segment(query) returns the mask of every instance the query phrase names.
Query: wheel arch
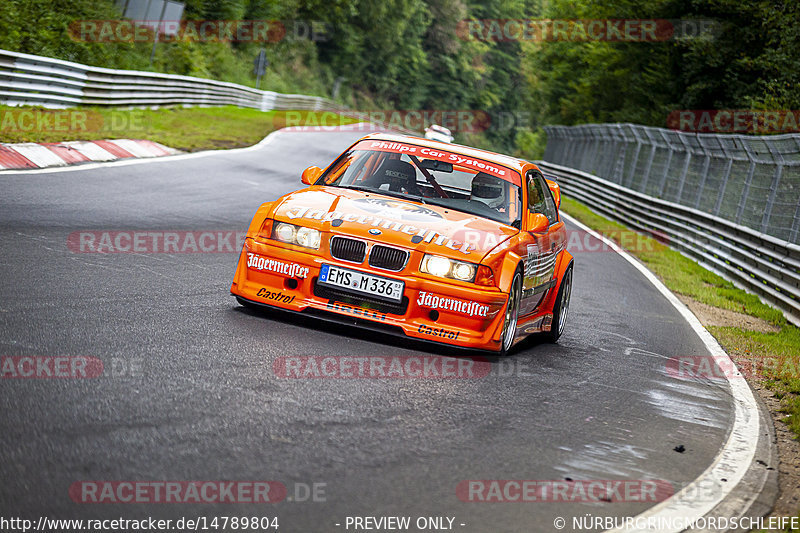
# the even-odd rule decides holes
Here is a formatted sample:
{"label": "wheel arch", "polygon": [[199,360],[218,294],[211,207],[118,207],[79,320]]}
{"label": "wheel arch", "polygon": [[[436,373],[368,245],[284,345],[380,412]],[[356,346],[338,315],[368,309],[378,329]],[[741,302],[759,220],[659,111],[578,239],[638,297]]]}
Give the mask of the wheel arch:
{"label": "wheel arch", "polygon": [[508,252],[504,257],[498,275],[498,287],[503,293],[507,293],[510,291],[514,275],[519,269],[524,273],[523,261],[520,255],[513,252]]}

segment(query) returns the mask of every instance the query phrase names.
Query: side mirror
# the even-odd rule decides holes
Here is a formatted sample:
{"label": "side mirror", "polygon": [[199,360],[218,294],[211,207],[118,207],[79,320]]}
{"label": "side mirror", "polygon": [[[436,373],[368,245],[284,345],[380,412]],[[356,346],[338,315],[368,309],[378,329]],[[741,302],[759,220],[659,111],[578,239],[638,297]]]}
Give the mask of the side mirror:
{"label": "side mirror", "polygon": [[304,170],[301,176],[301,182],[307,185],[313,185],[317,180],[322,173],[322,171],[319,167],[315,166],[310,166]]}
{"label": "side mirror", "polygon": [[550,224],[546,216],[540,213],[534,213],[528,212],[527,219],[527,231],[535,233],[541,233],[545,232],[548,228]]}
{"label": "side mirror", "polygon": [[560,209],[560,203],[561,199],[560,186],[554,181],[546,179],[547,184],[553,195],[555,201],[556,207]]}

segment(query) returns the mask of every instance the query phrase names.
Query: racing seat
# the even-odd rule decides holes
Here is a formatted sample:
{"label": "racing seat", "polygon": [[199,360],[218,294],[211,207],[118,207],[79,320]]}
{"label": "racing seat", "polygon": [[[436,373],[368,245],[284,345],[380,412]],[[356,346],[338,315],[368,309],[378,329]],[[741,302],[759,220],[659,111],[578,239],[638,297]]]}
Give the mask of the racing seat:
{"label": "racing seat", "polygon": [[417,196],[422,195],[416,182],[416,172],[414,168],[410,163],[397,159],[387,159],[374,174],[363,182],[364,185],[378,189],[383,185],[388,184],[390,191],[397,192],[404,192]]}

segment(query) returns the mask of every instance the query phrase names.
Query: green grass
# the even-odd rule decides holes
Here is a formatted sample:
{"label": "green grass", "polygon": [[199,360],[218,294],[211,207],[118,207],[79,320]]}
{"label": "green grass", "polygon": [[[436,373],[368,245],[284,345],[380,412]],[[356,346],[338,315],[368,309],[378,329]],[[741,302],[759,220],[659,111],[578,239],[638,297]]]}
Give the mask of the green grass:
{"label": "green grass", "polygon": [[[754,370],[754,379],[760,381],[781,400],[781,411],[788,415],[785,421],[796,437],[800,437],[800,330],[786,320],[780,311],[764,304],[755,296],[737,288],[719,276],[705,269],[695,262],[652,238],[640,236],[633,240],[629,235],[631,230],[596,213],[586,206],[570,198],[563,198],[561,208],[570,215],[619,243],[639,259],[662,280],[667,287],[674,292],[715,307],[731,310],[762,319],[780,328],[779,332],[769,333],[734,327],[708,327],[710,331],[741,368],[745,365]],[[637,242],[633,248],[623,246],[627,242]]]}
{"label": "green grass", "polygon": [[91,140],[127,138],[152,140],[173,148],[188,151],[243,147],[255,144],[271,132],[282,127],[300,123],[349,124],[356,120],[329,113],[325,115],[319,113],[280,111],[262,112],[258,110],[231,106],[202,108],[198,107],[187,108],[133,109],[128,110],[84,107],[65,110],[47,110],[40,108],[15,108],[0,106],[0,142],[9,143],[34,142],[60,142],[70,140]]}

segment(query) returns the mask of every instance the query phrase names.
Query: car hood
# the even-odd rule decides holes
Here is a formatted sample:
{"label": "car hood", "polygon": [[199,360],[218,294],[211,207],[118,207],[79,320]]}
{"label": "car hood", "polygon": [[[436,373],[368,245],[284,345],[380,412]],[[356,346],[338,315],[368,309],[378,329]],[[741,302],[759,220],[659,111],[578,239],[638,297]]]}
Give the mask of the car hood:
{"label": "car hood", "polygon": [[489,251],[518,232],[516,228],[478,216],[438,206],[338,187],[313,187],[283,196],[276,204],[273,214],[275,220],[315,228],[325,232],[346,235],[386,244],[440,255],[471,262],[479,262]]}

